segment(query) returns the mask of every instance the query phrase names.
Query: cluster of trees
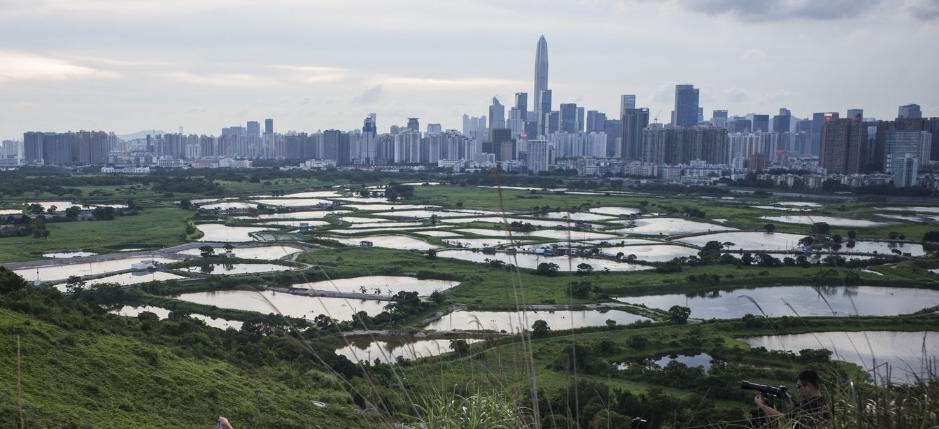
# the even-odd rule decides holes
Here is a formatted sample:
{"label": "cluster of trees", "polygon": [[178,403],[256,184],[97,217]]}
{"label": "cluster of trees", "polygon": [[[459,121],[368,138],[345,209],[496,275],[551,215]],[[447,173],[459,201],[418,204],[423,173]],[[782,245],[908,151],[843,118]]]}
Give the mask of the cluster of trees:
{"label": "cluster of trees", "polygon": [[414,192],[414,187],[410,185],[405,185],[392,182],[385,187],[385,196],[388,201],[393,202],[400,200],[407,200],[413,198]]}

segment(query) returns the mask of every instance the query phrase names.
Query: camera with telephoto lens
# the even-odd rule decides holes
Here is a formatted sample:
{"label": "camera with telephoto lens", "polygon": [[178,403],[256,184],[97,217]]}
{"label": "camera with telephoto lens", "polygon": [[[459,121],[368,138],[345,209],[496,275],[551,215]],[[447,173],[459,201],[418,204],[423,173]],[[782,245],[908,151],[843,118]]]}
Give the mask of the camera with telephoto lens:
{"label": "camera with telephoto lens", "polygon": [[788,388],[785,386],[780,386],[776,387],[758,384],[747,381],[741,381],[741,389],[748,390],[754,390],[759,392],[765,396],[767,395],[779,398],[789,398]]}

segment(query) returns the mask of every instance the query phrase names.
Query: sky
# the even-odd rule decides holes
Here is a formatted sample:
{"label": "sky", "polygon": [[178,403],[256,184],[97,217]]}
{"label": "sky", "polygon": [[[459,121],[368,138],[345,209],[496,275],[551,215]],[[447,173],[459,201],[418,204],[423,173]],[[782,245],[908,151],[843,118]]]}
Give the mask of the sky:
{"label": "sky", "polygon": [[486,115],[493,96],[511,107],[515,92],[533,92],[534,58],[539,35],[547,37],[549,56],[549,81],[554,103],[569,102],[617,116],[619,94],[637,94],[637,104],[651,108],[652,117],[667,123],[674,103],[674,84],[690,83],[698,87],[706,118],[713,109],[728,109],[731,115],[774,113],[785,106],[800,118],[815,112],[864,108],[866,117],[894,118],[899,104],[920,103],[925,115],[939,116],[939,0],[569,0],[565,1],[497,0],[0,0],[0,139],[21,139],[24,131],[106,130],[121,134],[150,130],[219,134],[221,128],[273,117],[277,132],[359,128],[369,112],[376,112],[380,133],[412,117],[459,130],[462,114]]}

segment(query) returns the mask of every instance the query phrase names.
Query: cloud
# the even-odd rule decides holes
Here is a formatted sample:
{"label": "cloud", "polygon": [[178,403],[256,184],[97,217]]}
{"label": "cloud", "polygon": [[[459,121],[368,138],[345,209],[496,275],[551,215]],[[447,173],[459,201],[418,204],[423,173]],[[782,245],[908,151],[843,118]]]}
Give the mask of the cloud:
{"label": "cloud", "polygon": [[724,91],[724,101],[732,103],[740,103],[747,102],[750,98],[748,94],[745,90],[738,88],[732,88]]}
{"label": "cloud", "polygon": [[768,54],[764,51],[760,49],[753,48],[749,48],[744,51],[741,57],[745,60],[755,61],[764,59],[768,57]]}
{"label": "cloud", "polygon": [[939,0],[906,0],[906,9],[915,17],[922,20],[930,20],[939,18]]}
{"label": "cloud", "polygon": [[217,73],[199,74],[182,71],[168,72],[164,76],[170,79],[185,83],[208,86],[237,87],[246,88],[271,86],[277,83],[277,80],[266,77],[253,74],[243,73]]}
{"label": "cloud", "polygon": [[675,0],[680,6],[692,11],[715,15],[733,15],[744,20],[765,21],[771,21],[797,19],[818,20],[836,20],[856,17],[866,12],[878,4],[882,0]]}
{"label": "cloud", "polygon": [[369,104],[374,103],[380,100],[383,94],[383,90],[382,85],[376,85],[372,87],[367,89],[353,99],[353,103],[364,104]]}
{"label": "cloud", "polygon": [[4,64],[0,69],[0,82],[9,81],[34,81],[41,80],[62,81],[82,79],[112,79],[121,78],[120,74],[112,71],[94,68],[76,64],[57,58],[25,53],[4,51],[0,51],[0,64]]}
{"label": "cloud", "polygon": [[460,78],[454,79],[436,78],[414,77],[393,76],[382,79],[386,84],[393,85],[416,87],[421,87],[429,89],[470,89],[500,87],[507,87],[516,88],[520,86],[526,86],[531,82],[525,81],[485,78]]}
{"label": "cloud", "polygon": [[346,70],[341,68],[332,67],[316,66],[288,65],[273,65],[272,68],[285,72],[286,78],[301,83],[317,83],[338,81],[346,78]]}

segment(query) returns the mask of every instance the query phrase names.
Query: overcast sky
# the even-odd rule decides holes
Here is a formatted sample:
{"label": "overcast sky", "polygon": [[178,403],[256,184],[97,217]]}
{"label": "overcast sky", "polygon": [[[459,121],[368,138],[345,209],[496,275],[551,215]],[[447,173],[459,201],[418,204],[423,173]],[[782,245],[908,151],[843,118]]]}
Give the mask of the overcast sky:
{"label": "overcast sky", "polygon": [[539,34],[547,38],[550,62],[549,81],[555,103],[570,102],[617,116],[619,94],[632,93],[662,121],[668,121],[677,82],[698,86],[706,118],[712,109],[728,109],[730,114],[773,113],[784,105],[802,118],[814,112],[863,108],[867,117],[894,118],[899,104],[919,103],[926,115],[939,116],[939,0],[578,0],[556,1],[514,0],[262,0],[0,0],[0,137],[21,139],[23,131],[112,130],[120,134],[152,129],[218,134],[221,127],[272,117],[277,131],[358,128],[368,112],[376,112],[381,133],[413,116],[451,128],[461,128],[461,114],[484,115],[493,95],[511,106],[514,92],[533,90],[534,57]]}

